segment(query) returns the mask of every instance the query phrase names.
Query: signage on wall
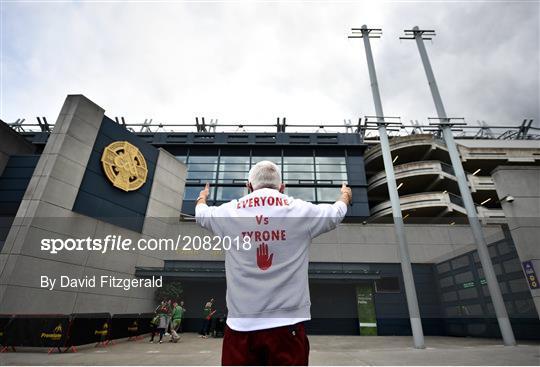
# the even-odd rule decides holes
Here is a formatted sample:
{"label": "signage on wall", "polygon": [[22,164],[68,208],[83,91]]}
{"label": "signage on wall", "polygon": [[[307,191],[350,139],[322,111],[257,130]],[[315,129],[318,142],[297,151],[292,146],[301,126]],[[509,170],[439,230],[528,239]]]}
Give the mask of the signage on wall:
{"label": "signage on wall", "polygon": [[536,275],[535,270],[531,261],[525,261],[523,262],[522,263],[523,269],[529,285],[530,289],[537,289],[539,288],[538,279]]}
{"label": "signage on wall", "polygon": [[373,296],[373,285],[369,284],[365,284],[363,285],[359,285],[356,287],[357,305],[357,309],[360,335],[377,335],[377,320],[375,312],[375,306]]}
{"label": "signage on wall", "polygon": [[[467,288],[471,288],[476,286],[477,284],[476,285],[475,281],[470,281],[472,282],[467,282],[462,284],[462,287],[466,289]],[[486,285],[487,283],[487,281],[483,278],[481,278],[478,283],[480,285]]]}
{"label": "signage on wall", "polygon": [[114,186],[127,192],[137,190],[146,182],[148,171],[146,160],[137,147],[126,141],[116,141],[107,146],[104,150],[101,159],[103,169],[107,178]]}

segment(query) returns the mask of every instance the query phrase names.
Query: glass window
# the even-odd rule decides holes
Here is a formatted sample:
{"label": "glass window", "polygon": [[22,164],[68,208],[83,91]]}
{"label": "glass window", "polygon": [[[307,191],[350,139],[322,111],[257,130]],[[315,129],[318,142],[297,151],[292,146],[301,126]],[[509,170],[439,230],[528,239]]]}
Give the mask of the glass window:
{"label": "glass window", "polygon": [[284,157],[283,160],[284,160],[284,164],[302,164],[313,165],[313,157]]}
{"label": "glass window", "polygon": [[186,162],[187,157],[185,156],[176,156],[176,159],[183,163],[187,163]]}
{"label": "glass window", "polygon": [[322,187],[318,187],[317,190],[317,200],[320,202],[335,202],[340,196],[340,188],[338,187],[328,187],[324,188]]}
{"label": "glass window", "polygon": [[465,271],[467,272],[459,273],[454,275],[456,283],[459,284],[469,282],[473,280],[474,279],[473,275],[471,271]]}
{"label": "glass window", "polygon": [[488,248],[489,253],[492,258],[497,256],[497,252],[496,247],[495,245],[489,245]]}
{"label": "glass window", "polygon": [[247,194],[247,190],[246,187],[242,186],[235,186],[231,187],[218,187],[217,190],[217,200],[223,200],[227,201],[235,199],[239,199]]}
{"label": "glass window", "polygon": [[284,172],[288,172],[286,171],[293,172],[313,172],[313,166],[311,165],[304,165],[298,164],[300,165],[290,164],[284,164],[283,169]]}
{"label": "glass window", "polygon": [[453,279],[452,276],[447,276],[449,277],[441,278],[439,282],[441,287],[446,287],[454,285]]}
{"label": "glass window", "polygon": [[464,300],[478,297],[478,292],[476,288],[469,288],[465,289],[462,289],[458,291],[460,299]]}
{"label": "glass window", "polygon": [[248,178],[248,172],[223,171],[220,171],[219,176],[218,182],[223,183],[234,183],[247,182]]}
{"label": "glass window", "polygon": [[274,163],[279,166],[281,166],[281,157],[277,156],[252,156],[251,159],[251,166],[252,166],[261,161],[266,160],[270,161]]}
{"label": "glass window", "polygon": [[375,284],[376,292],[379,293],[399,293],[400,291],[400,286],[398,277],[383,277],[380,279],[375,280]]}
{"label": "glass window", "polygon": [[528,291],[528,285],[525,279],[523,278],[520,278],[508,281],[508,284],[510,288],[511,292],[515,293],[516,292],[521,292]]}
{"label": "glass window", "polygon": [[250,167],[249,162],[250,158],[247,156],[221,156],[220,158],[218,182],[223,183],[230,183],[247,182]]}
{"label": "glass window", "polygon": [[248,172],[249,170],[249,166],[246,162],[246,164],[236,164],[220,163],[219,168],[220,171],[237,171]]}
{"label": "glass window", "polygon": [[483,314],[482,309],[480,304],[471,304],[467,305],[462,305],[461,308],[461,313],[462,315],[473,316],[478,316]]}
{"label": "glass window", "polygon": [[455,269],[469,265],[469,260],[468,256],[461,256],[451,261],[453,269]]}
{"label": "glass window", "polygon": [[217,167],[217,164],[194,163],[191,163],[191,162],[187,164],[188,171],[216,171]]}
{"label": "glass window", "polygon": [[249,166],[249,160],[250,160],[249,156],[221,156],[220,159],[220,163],[240,164],[244,164]]}
{"label": "glass window", "polygon": [[216,164],[217,162],[217,156],[189,156],[189,158],[188,162],[191,163],[205,163],[209,164],[211,163]]}
{"label": "glass window", "polygon": [[283,175],[283,179],[286,181],[294,181],[298,182],[300,180],[314,180],[314,176],[313,172],[284,172]]}
{"label": "glass window", "polygon": [[[204,186],[187,186],[185,187],[184,196],[184,200],[196,200],[200,193],[204,188]],[[213,201],[214,194],[214,190],[210,187],[209,199]]]}
{"label": "glass window", "polygon": [[317,171],[326,172],[346,172],[346,166],[344,165],[327,165],[318,164],[316,165],[316,169]]}
{"label": "glass window", "polygon": [[442,298],[444,302],[449,302],[456,301],[457,299],[457,292],[453,291],[449,292],[446,292],[442,294]]}
{"label": "glass window", "polygon": [[315,201],[315,189],[313,188],[297,187],[286,187],[286,191],[287,195],[307,201]]}
{"label": "glass window", "polygon": [[521,264],[516,258],[514,258],[507,261],[503,262],[503,266],[506,273],[519,272],[521,272],[522,271]]}
{"label": "glass window", "polygon": [[316,156],[315,159],[316,164],[322,164],[341,165],[345,165],[345,157],[326,157]]}
{"label": "glass window", "polygon": [[449,262],[445,262],[437,265],[437,270],[439,274],[442,273],[449,271],[450,271],[450,264]]}
{"label": "glass window", "polygon": [[347,181],[347,174],[344,172],[317,172],[316,174],[317,180],[324,181],[332,181],[332,183],[339,183]]}
{"label": "glass window", "polygon": [[512,252],[513,250],[512,246],[506,242],[502,242],[498,244],[498,249],[500,254],[503,255]]}
{"label": "glass window", "polygon": [[188,171],[187,180],[192,180],[200,182],[207,181],[213,181],[215,180],[216,172],[198,171]]}

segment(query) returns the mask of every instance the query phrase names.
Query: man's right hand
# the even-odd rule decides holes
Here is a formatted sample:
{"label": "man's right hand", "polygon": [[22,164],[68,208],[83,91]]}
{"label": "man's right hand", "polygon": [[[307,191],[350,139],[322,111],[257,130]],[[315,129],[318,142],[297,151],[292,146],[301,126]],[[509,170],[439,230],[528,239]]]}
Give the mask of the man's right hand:
{"label": "man's right hand", "polygon": [[346,183],[343,183],[341,189],[340,188],[341,194],[340,198],[339,200],[343,201],[345,204],[350,205],[352,201],[352,192],[351,188],[346,185]]}

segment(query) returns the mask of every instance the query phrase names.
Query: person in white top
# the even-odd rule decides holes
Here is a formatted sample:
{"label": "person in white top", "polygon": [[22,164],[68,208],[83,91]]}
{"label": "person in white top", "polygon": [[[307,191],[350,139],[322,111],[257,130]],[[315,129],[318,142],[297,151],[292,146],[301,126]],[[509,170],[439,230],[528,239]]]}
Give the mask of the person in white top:
{"label": "person in white top", "polygon": [[[252,167],[249,173],[247,187],[250,194],[216,207],[210,207],[206,203],[209,192],[209,184],[201,191],[196,204],[196,222],[223,239],[227,288],[227,302],[228,315],[222,351],[222,365],[308,365],[309,343],[302,321],[310,320],[310,302],[308,278],[309,248],[313,238],[336,227],[343,219],[352,198],[352,190],[343,183],[339,197],[334,204],[313,204],[284,194],[285,186],[281,181],[280,170],[272,161],[261,161]],[[225,249],[225,238],[230,239],[229,246]]]}

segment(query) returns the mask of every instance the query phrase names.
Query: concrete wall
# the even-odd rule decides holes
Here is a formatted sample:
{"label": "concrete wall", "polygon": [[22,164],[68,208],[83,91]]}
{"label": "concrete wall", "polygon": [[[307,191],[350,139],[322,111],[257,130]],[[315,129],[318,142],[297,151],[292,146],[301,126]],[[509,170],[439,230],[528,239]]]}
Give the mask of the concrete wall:
{"label": "concrete wall", "polygon": [[[400,263],[400,258],[396,241],[394,228],[393,224],[354,224],[341,224],[337,228],[314,239],[310,254],[310,260],[314,262],[393,263]],[[414,263],[435,263],[477,249],[469,225],[415,225],[411,224],[405,226],[406,236],[408,241],[411,260]],[[191,251],[187,253],[170,253],[167,259],[172,260],[224,260],[224,253],[220,251]],[[205,235],[210,234],[193,222],[184,222],[174,230],[189,235]],[[486,225],[484,229],[484,234],[488,243],[494,242],[504,238],[504,233],[499,225]]]}
{"label": "concrete wall", "polygon": [[36,167],[0,255],[0,313],[47,313],[102,312],[121,313],[150,311],[154,308],[153,289],[135,289],[128,291],[115,288],[74,288],[47,290],[40,287],[40,276],[58,277],[64,275],[75,277],[109,275],[125,278],[133,278],[135,266],[154,266],[163,265],[159,253],[150,253],[118,251],[103,254],[92,251],[68,251],[52,254],[40,250],[40,241],[44,238],[83,238],[87,237],[102,238],[109,234],[120,235],[134,239],[148,237],[156,225],[169,225],[178,220],[180,203],[183,193],[186,170],[185,166],[164,150],[160,149],[153,182],[160,184],[152,186],[143,230],[141,234],[72,211],[73,206],[95,141],[104,115],[104,110],[80,94],[67,97],[54,129]]}
{"label": "concrete wall", "polygon": [[[152,251],[110,251],[105,254],[87,251],[74,251],[52,254],[39,250],[41,238],[93,237],[102,238],[109,234],[133,239],[159,237],[175,238],[179,235],[206,235],[205,231],[192,222],[179,222],[187,168],[162,148],[159,152],[141,233],[114,225],[89,216],[74,212],[73,208],[104,117],[104,110],[81,95],[68,96],[31,179],[0,255],[0,313],[36,313],[107,312],[118,313],[150,311],[154,307],[153,289],[137,289],[126,291],[121,289],[91,288],[44,290],[39,283],[41,274],[56,277],[63,275],[77,277],[106,275],[133,278],[135,267],[163,267],[163,260],[224,260],[224,253],[211,251],[192,252]],[[342,224],[338,228],[315,239],[311,249],[311,262],[400,263],[393,224]],[[436,263],[474,249],[474,242],[468,225],[416,225],[410,224],[405,226],[412,263]],[[504,237],[501,227],[496,226],[484,226],[486,238],[492,242]]]}
{"label": "concrete wall", "polygon": [[[501,204],[506,217],[508,221],[509,228],[519,256],[521,261],[531,261],[536,271],[536,276],[540,275],[540,167],[536,166],[500,166],[493,171],[492,175],[496,188],[499,200],[511,195],[515,199],[510,202],[503,200]],[[531,289],[531,293],[538,313],[540,314],[540,289]]]}
{"label": "concrete wall", "polygon": [[8,160],[11,155],[33,154],[35,151],[35,147],[30,143],[26,141],[26,139],[12,129],[4,122],[0,121],[0,177],[3,172]]}

